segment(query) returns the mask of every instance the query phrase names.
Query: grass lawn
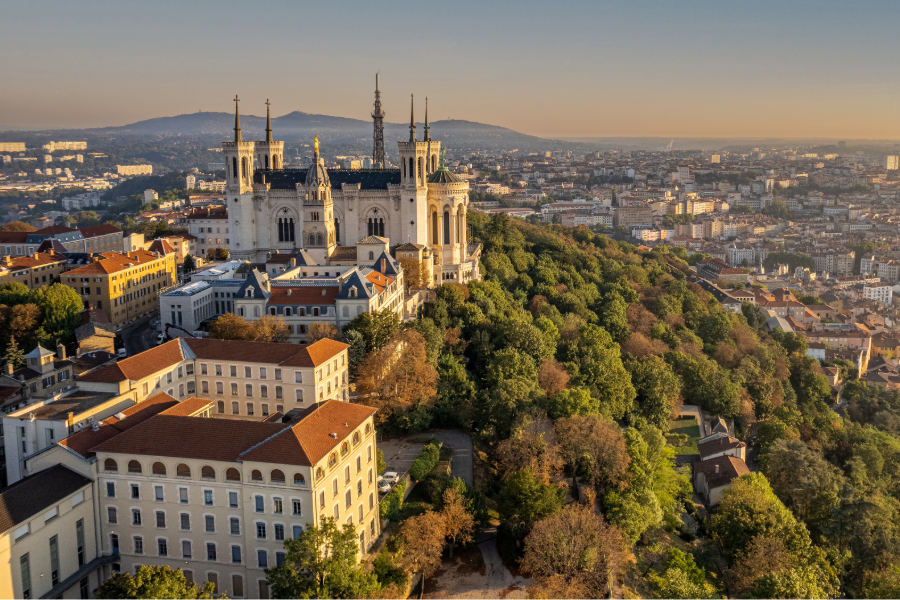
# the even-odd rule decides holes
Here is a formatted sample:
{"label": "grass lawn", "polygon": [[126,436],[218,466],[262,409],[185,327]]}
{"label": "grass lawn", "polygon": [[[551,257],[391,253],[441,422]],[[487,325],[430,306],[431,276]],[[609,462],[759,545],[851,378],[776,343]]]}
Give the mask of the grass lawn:
{"label": "grass lawn", "polygon": [[697,442],[700,437],[700,430],[695,418],[691,417],[681,417],[681,418],[670,420],[669,425],[669,432],[673,434],[689,435],[690,440],[687,445],[679,446],[674,446],[675,455],[698,454]]}

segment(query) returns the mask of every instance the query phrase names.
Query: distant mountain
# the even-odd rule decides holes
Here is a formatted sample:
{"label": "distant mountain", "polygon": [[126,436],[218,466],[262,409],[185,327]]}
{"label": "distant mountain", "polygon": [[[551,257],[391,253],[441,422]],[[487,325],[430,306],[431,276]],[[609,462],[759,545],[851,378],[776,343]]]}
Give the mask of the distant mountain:
{"label": "distant mountain", "polygon": [[[459,149],[513,149],[528,150],[573,148],[581,145],[576,143],[545,139],[520,133],[507,128],[462,120],[445,120],[430,123],[432,138],[442,140],[447,146]],[[318,134],[324,143],[347,143],[371,141],[373,125],[371,121],[294,111],[271,120],[275,138],[289,142],[308,141],[311,136]],[[216,136],[223,141],[233,136],[234,113],[212,112],[200,112],[190,114],[150,119],[123,126],[84,130],[91,133],[108,134]],[[242,137],[246,140],[263,140],[266,118],[252,115],[241,115]],[[408,124],[385,123],[385,141],[391,143],[408,138]],[[420,140],[423,135],[423,123],[417,123],[417,133]]]}

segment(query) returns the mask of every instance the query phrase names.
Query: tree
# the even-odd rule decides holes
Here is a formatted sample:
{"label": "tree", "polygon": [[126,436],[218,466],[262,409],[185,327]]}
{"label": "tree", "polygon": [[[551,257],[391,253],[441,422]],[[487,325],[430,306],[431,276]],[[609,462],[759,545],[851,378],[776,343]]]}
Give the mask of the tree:
{"label": "tree", "polygon": [[542,484],[548,484],[561,470],[563,465],[556,442],[556,437],[552,422],[548,419],[536,419],[515,435],[497,444],[494,454],[495,463],[500,475],[501,480],[505,480],[514,473],[523,469],[528,470],[541,480]]}
{"label": "tree", "polygon": [[34,301],[40,309],[43,316],[41,324],[41,328],[45,334],[45,343],[54,344],[57,339],[67,344],[74,341],[74,331],[80,322],[80,313],[83,309],[81,298],[75,290],[61,283],[55,283],[49,286],[43,286],[37,289],[33,294]]}
{"label": "tree", "polygon": [[568,373],[558,361],[551,359],[547,359],[542,362],[538,372],[538,384],[548,398],[556,395],[567,387],[570,377]]}
{"label": "tree", "polygon": [[225,594],[216,594],[215,584],[207,581],[200,590],[195,583],[188,583],[181,569],[173,569],[167,566],[155,566],[141,565],[133,576],[129,573],[115,574],[101,584],[97,591],[97,598],[104,599],[197,599],[228,598]]}
{"label": "tree", "polygon": [[645,419],[650,424],[660,429],[666,429],[675,408],[680,405],[681,383],[668,364],[661,358],[657,356],[650,356],[641,360],[626,360],[625,365],[631,374],[632,383],[636,391],[636,413]]}
{"label": "tree", "polygon": [[577,338],[563,345],[563,353],[567,368],[572,375],[573,383],[591,390],[591,394],[600,400],[602,413],[613,418],[621,418],[631,411],[635,392],[628,373],[622,364],[620,348],[605,330],[595,325],[584,325],[579,328]]}
{"label": "tree", "polygon": [[713,414],[721,416],[738,416],[740,412],[740,387],[735,384],[728,371],[724,370],[715,362],[704,356],[693,357],[679,352],[668,352],[665,357],[666,361],[672,366],[674,372],[680,376],[683,382],[682,393],[694,403]]}
{"label": "tree", "polygon": [[361,334],[365,343],[365,350],[367,354],[382,348],[400,328],[400,320],[397,314],[388,310],[372,311],[364,312],[357,316],[344,327],[344,335],[348,339],[347,335],[348,331],[356,331]]}
{"label": "tree", "polygon": [[520,562],[522,569],[536,579],[536,588],[529,589],[529,597],[598,598],[609,597],[626,559],[625,547],[621,533],[617,527],[608,524],[589,507],[570,504],[557,513],[537,522],[524,541],[524,555]]}
{"label": "tree", "polygon": [[379,447],[376,452],[376,463],[377,473],[380,474],[386,471],[387,465],[385,460],[383,451]]}
{"label": "tree", "polygon": [[25,354],[18,346],[14,336],[11,336],[9,345],[5,354],[4,359],[7,365],[11,365],[13,369],[18,369],[26,364]]}
{"label": "tree", "polygon": [[815,523],[822,524],[830,518],[832,509],[839,505],[839,492],[846,482],[842,473],[834,466],[800,440],[779,439],[768,449],[764,463],[764,471],[774,492],[795,514],[809,525]]}
{"label": "tree", "polygon": [[636,428],[629,428],[625,434],[630,462],[629,467],[630,479],[629,486],[623,491],[612,491],[607,494],[604,501],[608,518],[620,528],[630,545],[634,545],[646,529],[657,525],[662,521],[663,515],[659,500],[653,492],[653,468],[648,458],[648,445]]}
{"label": "tree", "polygon": [[259,319],[251,323],[252,340],[257,341],[279,343],[287,342],[290,336],[290,330],[287,324],[283,320],[272,315],[264,315]]}
{"label": "tree", "polygon": [[564,389],[547,401],[547,411],[550,416],[555,419],[570,417],[577,415],[590,415],[599,414],[600,410],[600,404],[598,400],[592,397],[588,390],[582,388]]}
{"label": "tree", "polygon": [[555,429],[562,459],[575,470],[577,474],[593,485],[598,492],[604,494],[608,491],[624,489],[630,476],[628,470],[630,459],[621,428],[613,421],[594,416],[579,416],[557,420]]}
{"label": "tree", "polygon": [[448,487],[443,494],[443,512],[446,528],[446,536],[450,541],[450,558],[453,559],[454,548],[457,543],[466,544],[471,540],[475,525],[474,517],[467,511],[465,499],[459,491],[452,487]]}
{"label": "tree", "polygon": [[402,523],[400,532],[404,545],[403,563],[409,574],[420,573],[422,577],[422,586],[424,590],[425,580],[437,571],[441,565],[441,555],[447,533],[446,517],[442,514],[430,510],[421,515],[411,517]]}
{"label": "tree", "polygon": [[252,336],[250,324],[244,318],[232,313],[225,313],[210,323],[209,328],[210,337],[218,339],[229,340],[248,340]]}
{"label": "tree", "polygon": [[183,266],[185,274],[190,274],[195,270],[196,266],[196,262],[193,256],[189,255],[185,255]]}
{"label": "tree", "polygon": [[319,321],[311,323],[307,330],[306,340],[308,345],[310,345],[322,339],[340,340],[341,336],[340,332],[333,324]]}
{"label": "tree", "polygon": [[7,232],[33,232],[37,231],[35,227],[21,221],[13,221],[0,226],[0,231]]}
{"label": "tree", "polygon": [[418,290],[427,287],[430,282],[425,280],[421,262],[413,258],[403,257],[398,259],[402,269],[405,283],[409,290]]}
{"label": "tree", "polygon": [[79,212],[76,218],[78,223],[79,227],[84,227],[96,225],[100,223],[100,217],[97,212],[92,210]]}
{"label": "tree", "polygon": [[626,339],[630,336],[630,331],[628,327],[627,314],[627,305],[621,295],[615,292],[611,292],[604,297],[597,314],[603,327],[609,334],[614,341],[620,342]]}
{"label": "tree", "polygon": [[450,354],[442,354],[437,362],[437,369],[438,381],[436,389],[437,394],[433,411],[435,426],[451,427],[458,426],[469,429],[472,423],[472,405],[475,398],[475,384],[468,376],[461,360]]}
{"label": "tree", "polygon": [[339,529],[333,518],[329,517],[321,522],[320,526],[308,525],[297,538],[285,541],[286,556],[281,566],[264,570],[274,598],[352,598],[365,597],[378,589],[377,580],[373,574],[363,572],[357,565],[358,543],[354,527],[348,523]]}
{"label": "tree", "polygon": [[528,533],[535,522],[555,513],[561,508],[565,495],[565,489],[557,485],[551,484],[545,484],[529,470],[522,470],[513,474],[508,480],[501,491],[498,500],[498,510],[500,515],[501,525],[505,530],[512,533],[516,538],[521,539]]}

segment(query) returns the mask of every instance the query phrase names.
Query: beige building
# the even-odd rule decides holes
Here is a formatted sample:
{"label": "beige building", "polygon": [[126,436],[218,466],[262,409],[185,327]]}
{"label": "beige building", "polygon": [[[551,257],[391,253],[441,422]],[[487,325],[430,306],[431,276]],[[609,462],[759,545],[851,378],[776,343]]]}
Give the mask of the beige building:
{"label": "beige building", "polygon": [[373,408],[336,401],[315,404],[289,422],[216,419],[211,400],[191,397],[180,403],[162,393],[121,416],[75,435],[30,462],[32,471],[62,463],[94,479],[99,492],[95,502],[102,557],[113,563],[102,571],[105,578],[116,572],[134,571],[141,565],[164,565],[182,569],[190,581],[215,583],[217,592],[236,598],[269,598],[264,568],[279,566],[285,557],[284,541],[298,536],[307,526],[321,524],[327,517],[355,527],[362,551],[367,551],[380,532]]}
{"label": "beige building", "polygon": [[81,295],[85,308],[95,308],[105,311],[112,325],[122,325],[159,308],[159,294],[174,284],[177,278],[176,256],[174,252],[164,253],[166,245],[160,244],[157,252],[139,251],[129,253],[107,252],[93,258],[91,263],[67,272],[62,278],[62,282],[72,288]]}
{"label": "beige building", "polygon": [[52,141],[41,147],[46,151],[51,152],[62,150],[87,150],[87,141],[74,141],[54,142]]}
{"label": "beige building", "polygon": [[0,142],[0,152],[26,152],[25,142]]}
{"label": "beige building", "polygon": [[118,175],[130,176],[139,175],[152,175],[152,165],[116,165]]}
{"label": "beige building", "polygon": [[62,254],[39,252],[29,256],[14,257],[6,256],[0,259],[0,264],[4,269],[0,273],[0,282],[21,283],[33,290],[43,286],[52,284],[55,279],[59,278],[68,266],[68,258]]}
{"label": "beige building", "polygon": [[0,598],[93,598],[101,580],[98,569],[113,557],[98,557],[92,479],[61,465],[55,465],[0,491]]}
{"label": "beige building", "polygon": [[308,346],[285,344],[188,338],[178,338],[147,351],[79,377],[78,384],[80,389],[126,395],[139,402],[156,393],[163,392],[179,400],[198,395],[213,399],[215,416],[252,420],[263,420],[277,413],[287,414],[304,410],[313,402],[332,399],[347,400],[347,351],[349,345],[326,338]]}

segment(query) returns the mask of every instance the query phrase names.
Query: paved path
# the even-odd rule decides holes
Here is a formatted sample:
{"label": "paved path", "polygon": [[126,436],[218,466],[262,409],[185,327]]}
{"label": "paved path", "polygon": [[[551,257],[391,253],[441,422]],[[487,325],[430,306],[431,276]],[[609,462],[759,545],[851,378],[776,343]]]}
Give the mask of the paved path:
{"label": "paved path", "polygon": [[693,417],[696,419],[699,429],[701,438],[706,437],[709,433],[706,421],[703,417],[700,407],[695,405],[683,405],[680,411],[680,417]]}
{"label": "paved path", "polygon": [[439,430],[434,432],[434,436],[453,450],[453,458],[451,464],[451,474],[455,477],[461,477],[470,487],[474,485],[473,458],[473,447],[471,439],[469,435],[459,430]]}
{"label": "paved path", "polygon": [[483,558],[484,566],[480,571],[459,573],[457,565],[453,565],[449,559],[445,560],[441,572],[430,583],[437,590],[426,595],[427,598],[453,598],[514,599],[527,597],[527,587],[534,583],[531,579],[511,573],[502,562],[496,544],[496,529],[492,528],[480,536],[477,546]]}

